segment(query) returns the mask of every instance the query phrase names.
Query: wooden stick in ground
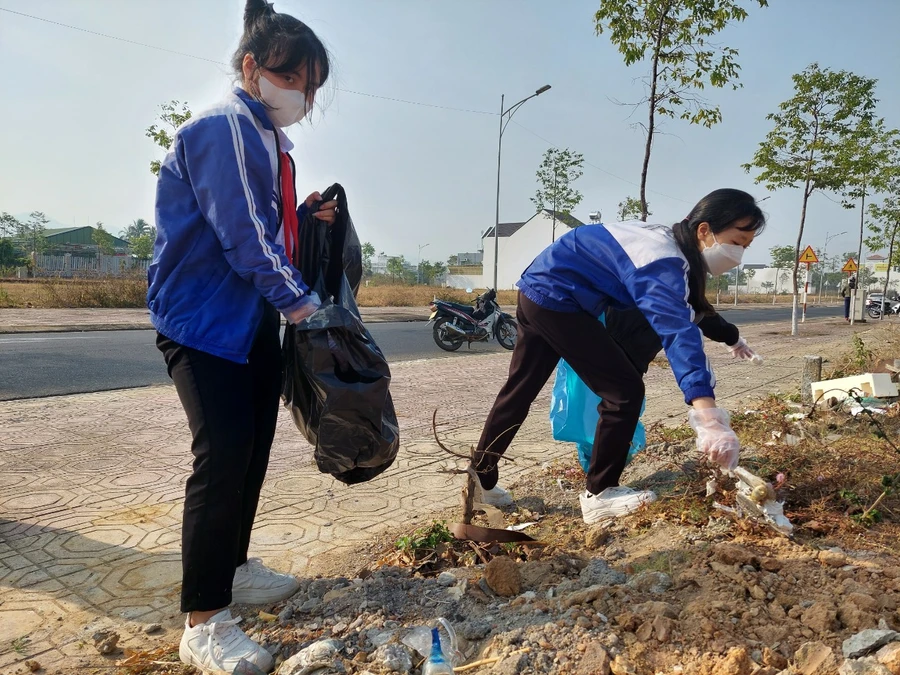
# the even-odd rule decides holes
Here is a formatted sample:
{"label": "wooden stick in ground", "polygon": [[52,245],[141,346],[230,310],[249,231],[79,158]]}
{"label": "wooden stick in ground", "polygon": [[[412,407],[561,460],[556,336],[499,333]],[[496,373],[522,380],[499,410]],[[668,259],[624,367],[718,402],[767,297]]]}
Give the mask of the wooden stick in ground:
{"label": "wooden stick in ground", "polygon": [[[463,666],[453,668],[454,673],[466,672],[480,667],[486,665],[490,665],[501,661],[503,657],[498,656],[486,658]],[[527,653],[530,653],[531,649],[529,646],[512,652],[508,655],[510,656]]]}

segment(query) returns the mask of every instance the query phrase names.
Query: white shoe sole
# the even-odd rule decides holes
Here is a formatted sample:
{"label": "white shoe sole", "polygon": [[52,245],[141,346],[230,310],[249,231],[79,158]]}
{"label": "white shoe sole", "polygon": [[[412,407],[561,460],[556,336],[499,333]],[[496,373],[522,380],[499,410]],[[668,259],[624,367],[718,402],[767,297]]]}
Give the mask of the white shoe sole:
{"label": "white shoe sole", "polygon": [[298,583],[290,587],[284,588],[262,589],[241,589],[232,591],[232,603],[254,605],[276,603],[287,599],[295,595],[300,587]]}
{"label": "white shoe sole", "polygon": [[480,487],[476,491],[476,502],[500,508],[514,505],[515,501],[509,493],[503,494],[499,496],[494,495]]}
{"label": "white shoe sole", "polygon": [[655,496],[642,500],[632,508],[627,509],[623,512],[601,511],[593,511],[586,514],[582,508],[582,516],[584,524],[593,524],[600,521],[613,519],[627,516],[636,512],[645,506],[655,501]]}
{"label": "white shoe sole", "polygon": [[[205,666],[197,659],[191,651],[182,644],[179,645],[179,656],[182,663],[193,667],[199,670],[206,675],[229,675],[234,671],[229,671],[217,669],[212,669]],[[272,671],[274,667],[274,659],[273,664],[267,669],[259,668],[267,673]]]}

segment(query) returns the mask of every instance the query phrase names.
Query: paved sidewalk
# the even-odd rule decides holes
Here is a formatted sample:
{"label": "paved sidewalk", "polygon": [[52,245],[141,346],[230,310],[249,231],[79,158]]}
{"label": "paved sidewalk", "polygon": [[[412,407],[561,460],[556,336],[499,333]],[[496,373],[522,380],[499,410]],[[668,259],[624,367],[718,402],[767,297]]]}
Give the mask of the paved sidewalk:
{"label": "paved sidewalk", "polygon": [[[189,433],[173,387],[153,388],[0,403],[0,673],[15,672],[25,658],[35,658],[46,668],[74,672],[105,663],[85,641],[99,626],[115,626],[127,647],[176,642],[181,619],[177,605],[180,570],[180,528],[183,488],[190,467]],[[402,448],[395,466],[373,482],[349,488],[316,471],[310,449],[282,410],[251,552],[278,568],[301,574],[315,574],[330,554],[351,552],[374,534],[427,518],[435,511],[457,503],[460,485],[437,472],[446,459],[431,439],[431,414],[437,407],[444,437],[461,449],[476,441],[487,411],[508,370],[509,353],[455,360],[451,369],[445,361],[431,360],[395,364],[392,389],[402,431]],[[787,392],[797,385],[804,352],[828,354],[849,345],[850,326],[824,319],[805,324],[803,337],[792,339],[784,336],[784,325],[755,325],[743,332],[751,345],[767,358],[763,367],[733,361],[722,347],[709,343],[708,350],[717,373],[719,398],[724,406],[738,409],[744,399],[780,389]],[[573,452],[571,447],[551,441],[547,419],[549,385],[510,450],[517,462],[504,467],[504,483],[544,461]],[[685,420],[686,410],[669,369],[653,366],[647,378],[647,420]],[[153,637],[140,634],[140,623],[161,622],[167,631]]]}

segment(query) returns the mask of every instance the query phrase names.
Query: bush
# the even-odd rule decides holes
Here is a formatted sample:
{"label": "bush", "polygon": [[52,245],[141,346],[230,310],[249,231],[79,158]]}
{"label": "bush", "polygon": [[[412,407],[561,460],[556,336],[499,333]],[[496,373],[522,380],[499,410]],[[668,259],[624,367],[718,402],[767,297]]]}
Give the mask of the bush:
{"label": "bush", "polygon": [[76,279],[53,278],[14,283],[8,282],[0,286],[0,307],[13,308],[33,307],[38,308],[142,308],[146,306],[147,281],[143,274],[133,276],[107,277],[92,279]]}

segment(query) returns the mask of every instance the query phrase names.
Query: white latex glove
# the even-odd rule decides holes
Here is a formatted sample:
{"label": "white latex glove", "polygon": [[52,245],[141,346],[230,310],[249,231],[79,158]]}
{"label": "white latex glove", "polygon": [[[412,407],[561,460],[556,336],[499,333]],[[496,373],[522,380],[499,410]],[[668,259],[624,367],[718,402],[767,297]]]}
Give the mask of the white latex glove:
{"label": "white latex glove", "polygon": [[290,324],[295,325],[299,323],[310,316],[322,305],[319,296],[314,292],[310,292],[306,297],[303,303],[289,315],[285,315]]}
{"label": "white latex glove", "polygon": [[740,445],[738,438],[730,427],[730,417],[727,411],[717,408],[698,409],[694,408],[689,412],[689,423],[697,435],[697,444],[698,450],[725,470],[730,471],[737,467]]}
{"label": "white latex glove", "polygon": [[762,357],[750,348],[747,343],[743,338],[739,338],[738,342],[733,345],[728,345],[726,346],[734,358],[739,358],[743,360],[749,360],[755,364],[762,364]]}

